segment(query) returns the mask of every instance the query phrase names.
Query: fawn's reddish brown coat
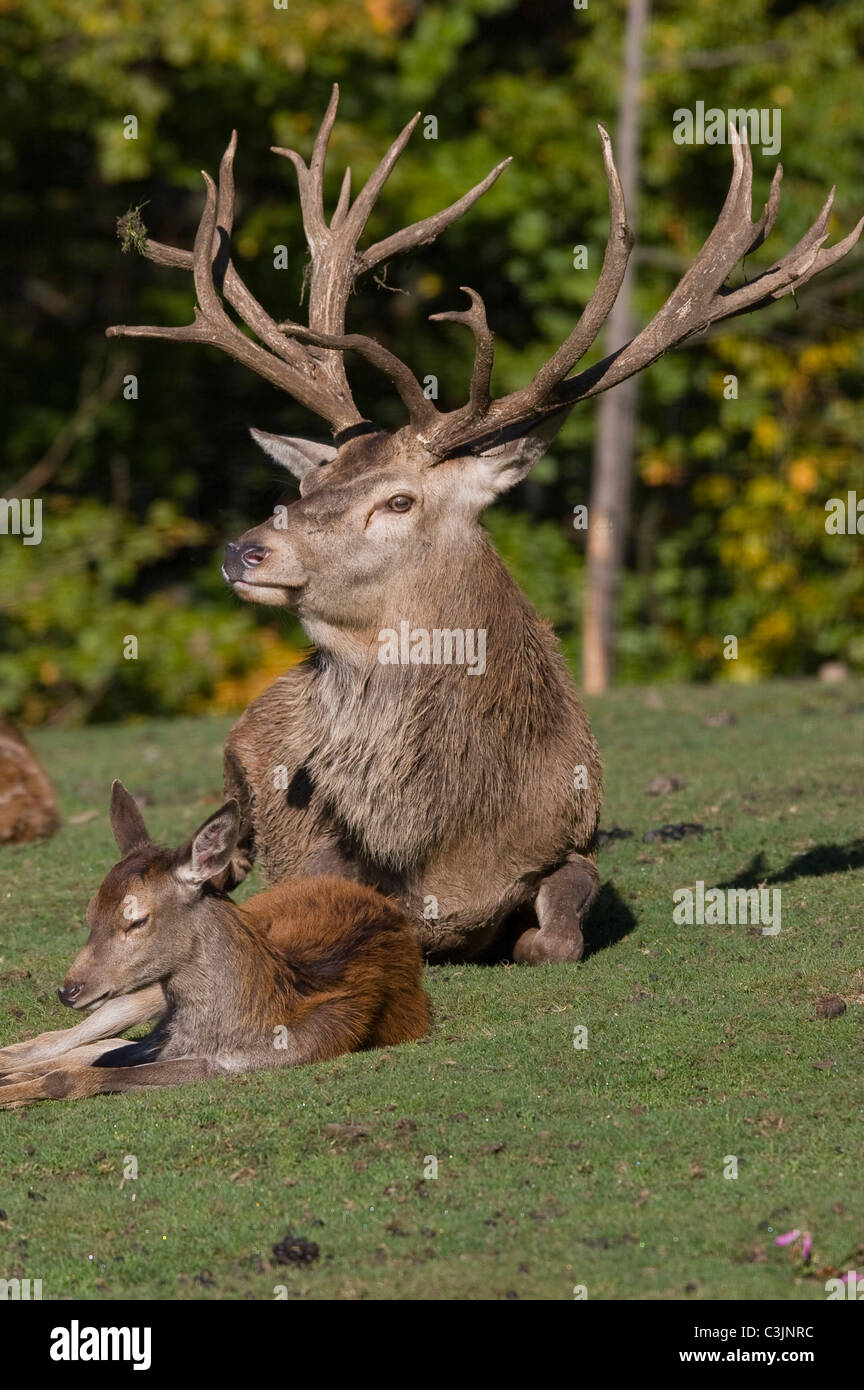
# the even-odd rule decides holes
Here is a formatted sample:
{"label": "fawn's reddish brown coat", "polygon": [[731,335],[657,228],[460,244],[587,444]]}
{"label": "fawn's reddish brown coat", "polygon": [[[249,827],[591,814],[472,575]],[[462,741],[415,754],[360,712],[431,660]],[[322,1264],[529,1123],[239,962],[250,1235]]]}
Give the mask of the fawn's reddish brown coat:
{"label": "fawn's reddish brown coat", "polygon": [[[420,948],[408,919],[397,905],[371,888],[334,877],[288,879],[237,907],[218,887],[236,846],[240,818],[236,803],[228,802],[178,851],[151,842],[136,804],[120,784],[114,783],[111,821],[123,858],[109,872],[87,909],[90,934],[58,994],[65,1005],[96,1011],[79,1026],[0,1051],[0,1107],[9,1108],[43,1098],[77,1097],[138,1087],[174,1085],[215,1075],[322,1061],[354,1050],[409,1042],[425,1034],[430,1018]],[[133,1043],[112,1035],[152,1016],[159,1020],[151,1034]]]}

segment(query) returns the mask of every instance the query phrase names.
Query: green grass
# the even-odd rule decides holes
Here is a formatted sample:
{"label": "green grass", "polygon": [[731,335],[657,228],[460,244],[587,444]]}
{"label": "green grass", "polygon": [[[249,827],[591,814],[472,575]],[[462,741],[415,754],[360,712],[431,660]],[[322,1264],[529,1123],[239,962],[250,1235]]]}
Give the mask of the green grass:
{"label": "green grass", "polygon": [[[826,1273],[864,1265],[862,1206],[864,855],[862,840],[864,685],[799,683],[754,688],[623,690],[591,707],[608,774],[603,825],[633,830],[600,853],[605,896],[590,931],[598,948],[577,968],[439,967],[427,971],[436,1013],[432,1034],[420,1044],[306,1068],[148,1094],[48,1103],[0,1117],[0,1273],[42,1279],[44,1298],[272,1298],[278,1284],[293,1298],[568,1299],[578,1283],[599,1299],[823,1299]],[[66,824],[52,843],[0,852],[0,1037],[4,1042],[69,1022],[52,992],[82,942],[83,906],[113,858],[106,798],[112,776],[153,799],[146,815],[154,834],[175,842],[219,800],[222,722],[202,720],[41,734],[33,741],[61,793]],[[783,928],[776,938],[744,926],[675,926],[672,892],[693,883],[728,884],[741,874],[783,887]],[[288,1227],[320,1246],[319,1261],[301,1269],[276,1265],[271,1249]],[[813,1233],[815,1278],[772,1240],[793,1226]],[[642,840],[652,826],[700,821],[707,833],[670,844]],[[650,798],[643,789],[658,773],[684,776],[684,789]],[[845,996],[846,1014],[827,1022],[814,1007],[829,992]],[[735,723],[708,728],[707,713],[734,711]],[[137,1157],[138,1179],[121,1183],[126,1154]],[[588,1049],[573,1049],[575,1026],[588,1027]],[[722,1176],[727,1155],[738,1156],[738,1180]],[[438,1179],[423,1178],[427,1155],[438,1157]],[[351,1123],[367,1132],[327,1130]]]}

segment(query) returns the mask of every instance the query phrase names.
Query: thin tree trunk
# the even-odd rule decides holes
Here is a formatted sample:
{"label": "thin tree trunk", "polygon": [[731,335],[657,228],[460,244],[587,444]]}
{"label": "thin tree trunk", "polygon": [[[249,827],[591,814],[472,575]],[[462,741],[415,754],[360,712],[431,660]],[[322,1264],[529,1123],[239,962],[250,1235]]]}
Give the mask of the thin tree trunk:
{"label": "thin tree trunk", "polygon": [[[630,498],[636,425],[637,377],[633,376],[601,396],[598,403],[597,429],[589,510],[586,583],[583,613],[583,680],[586,691],[597,693],[607,690],[614,676],[617,635],[617,606],[630,511]],[[639,175],[640,89],[645,34],[650,12],[650,0],[629,0],[625,36],[625,68],[617,124],[616,157],[631,228],[635,233]],[[619,294],[607,321],[607,351],[614,351],[632,338],[636,330],[631,305],[631,284],[633,261],[632,257]]]}

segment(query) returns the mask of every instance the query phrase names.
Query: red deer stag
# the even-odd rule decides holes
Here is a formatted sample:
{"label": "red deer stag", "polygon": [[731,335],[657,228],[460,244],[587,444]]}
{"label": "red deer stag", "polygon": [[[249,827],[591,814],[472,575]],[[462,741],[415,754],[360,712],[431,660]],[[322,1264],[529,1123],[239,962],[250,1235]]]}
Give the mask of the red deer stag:
{"label": "red deer stag", "polygon": [[[325,156],[339,95],[335,88],[307,165],[295,151],[274,150],[295,165],[309,253],[309,326],[273,320],[245,287],[230,258],[235,137],[224,154],[217,188],[206,174],[205,206],[191,253],[146,240],[142,252],[157,264],[191,269],[198,303],[188,327],[113,327],[108,334],[210,343],[242,362],[330,423],[333,445],[253,431],[256,441],[300,480],[300,498],[228,546],[223,573],[241,598],[294,610],[318,651],[279,680],[248,708],[232,732],[226,751],[226,791],[240,802],[244,825],[233,873],[239,879],[257,855],[273,880],[290,873],[338,873],[384,887],[404,902],[430,958],[511,955],[526,963],[579,960],[583,949],[582,922],[598,890],[595,839],[601,795],[601,764],[590,728],[553,637],[510,578],[477,519],[486,506],[527,474],[571,408],[648,366],[673,346],[715,322],[772,303],[839,260],[858,239],[862,223],[834,247],[824,248],[832,196],[798,244],[766,271],[734,289],[725,283],[732,269],[767,237],[778,211],[781,171],[778,165],[763,214],[751,222],[751,150],[730,130],[735,171],[719,219],[695,261],[657,314],[632,341],[575,375],[569,374],[595,341],[621,286],[633,242],[609,138],[600,126],[612,224],[597,287],[572,333],[526,386],[496,400],[490,392],[494,342],[480,294],[463,286],[469,307],[431,317],[465,325],[475,337],[475,356],[468,403],[442,414],[407,365],[370,336],[345,332],[346,304],[357,277],[395,256],[431,242],[496,181],[508,160],[451,206],[362,250],[357,247],[374,203],[419,118],[412,118],[352,203],[349,170],[328,224],[322,196]],[[363,417],[352,399],[342,356],[357,352],[389,377],[408,411],[409,423],[391,434]],[[244,335],[224,306],[223,297],[255,336]]]}
{"label": "red deer stag", "polygon": [[[89,937],[58,992],[64,1005],[96,1011],[79,1026],[0,1051],[0,1108],[13,1108],[42,1098],[72,1098],[144,1087],[172,1086],[213,1076],[322,1061],[356,1050],[412,1041],[427,1032],[431,1010],[422,986],[423,962],[412,925],[398,907],[370,888],[336,878],[290,879],[236,907],[217,886],[235,850],[240,826],[238,806],[231,800],[209,818],[181,850],[169,850],[152,843],[135,801],[118,781],[112,789],[111,822],[122,859],[108,874],[88,907]],[[140,1041],[128,1042],[113,1034],[152,1017],[160,1019],[153,1031]]]}

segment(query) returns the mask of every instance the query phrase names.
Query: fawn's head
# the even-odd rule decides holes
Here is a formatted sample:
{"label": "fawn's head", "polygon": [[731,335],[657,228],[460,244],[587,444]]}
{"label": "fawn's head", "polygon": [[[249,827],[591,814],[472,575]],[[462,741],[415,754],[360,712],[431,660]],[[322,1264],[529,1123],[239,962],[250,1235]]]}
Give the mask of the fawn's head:
{"label": "fawn's head", "polygon": [[62,1003],[77,1009],[92,1007],[108,998],[134,991],[170,977],[194,952],[198,931],[206,929],[208,902],[235,849],[239,830],[239,811],[236,801],[229,801],[205,822],[182,848],[171,850],[153,843],[137,806],[121,782],[113,782],[110,821],[122,858],[108,873],[87,908],[88,938],[57,993]]}

